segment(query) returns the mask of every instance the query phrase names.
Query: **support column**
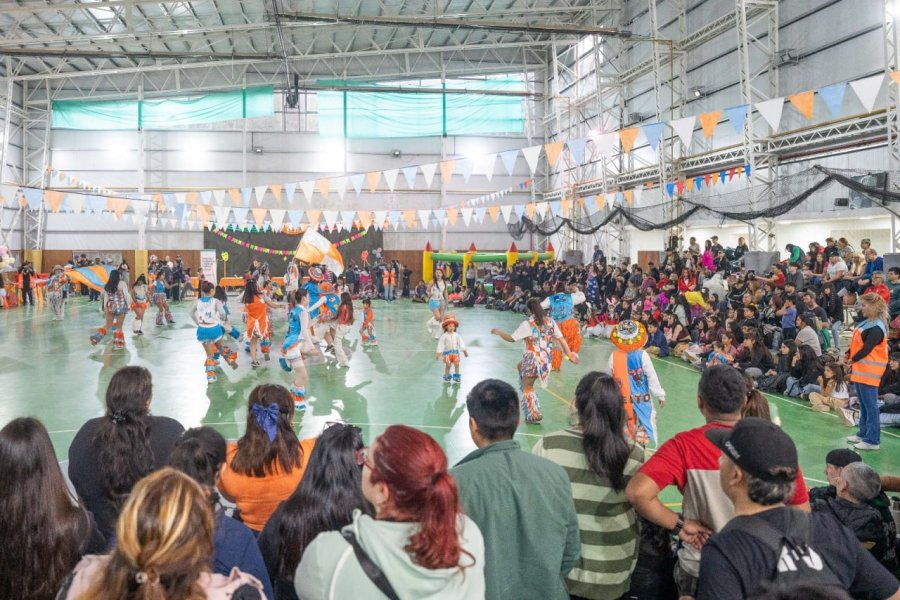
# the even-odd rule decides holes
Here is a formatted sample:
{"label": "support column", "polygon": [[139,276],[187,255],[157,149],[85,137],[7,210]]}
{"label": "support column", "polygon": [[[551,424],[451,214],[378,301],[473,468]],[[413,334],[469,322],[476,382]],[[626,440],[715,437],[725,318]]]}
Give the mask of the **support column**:
{"label": "support column", "polygon": [[[889,83],[891,74],[900,69],[900,33],[896,19],[900,19],[894,0],[884,0],[884,24],[883,28],[885,59],[885,69]],[[889,159],[887,169],[891,171],[900,171],[900,89],[891,82],[888,86],[888,104],[886,110]],[[891,222],[892,252],[900,252],[900,219],[892,213]],[[892,190],[900,190],[900,182],[889,180]]]}

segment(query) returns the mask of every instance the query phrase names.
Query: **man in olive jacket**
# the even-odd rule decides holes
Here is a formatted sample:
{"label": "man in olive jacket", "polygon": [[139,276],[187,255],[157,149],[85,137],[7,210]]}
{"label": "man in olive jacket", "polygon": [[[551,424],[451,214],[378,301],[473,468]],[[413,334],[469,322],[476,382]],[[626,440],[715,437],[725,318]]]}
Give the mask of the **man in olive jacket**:
{"label": "man in olive jacket", "polygon": [[570,484],[564,469],[553,462],[521,450],[518,443],[512,439],[519,422],[518,394],[510,385],[500,380],[488,379],[477,384],[467,396],[470,433],[478,448],[458,463],[451,471],[457,483],[464,513],[477,523],[484,537],[486,600],[569,600],[564,581],[566,574],[576,565],[580,555],[580,535]]}

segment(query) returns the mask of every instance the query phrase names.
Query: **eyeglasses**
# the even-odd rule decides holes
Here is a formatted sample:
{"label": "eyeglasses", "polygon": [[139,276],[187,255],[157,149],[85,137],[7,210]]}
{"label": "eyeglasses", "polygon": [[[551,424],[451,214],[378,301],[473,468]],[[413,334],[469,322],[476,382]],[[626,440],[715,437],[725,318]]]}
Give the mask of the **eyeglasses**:
{"label": "eyeglasses", "polygon": [[374,471],[375,469],[374,465],[369,462],[370,450],[368,447],[364,447],[356,451],[356,461],[359,466],[366,466],[370,469]]}

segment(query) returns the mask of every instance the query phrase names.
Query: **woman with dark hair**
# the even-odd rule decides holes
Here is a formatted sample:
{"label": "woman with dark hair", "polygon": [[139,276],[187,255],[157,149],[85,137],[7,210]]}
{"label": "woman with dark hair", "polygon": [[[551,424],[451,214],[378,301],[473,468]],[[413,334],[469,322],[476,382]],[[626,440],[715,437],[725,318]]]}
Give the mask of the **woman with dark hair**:
{"label": "woman with dark hair", "polygon": [[268,361],[271,343],[270,335],[271,327],[268,316],[268,308],[283,308],[283,305],[270,300],[268,296],[259,290],[256,278],[251,278],[246,282],[242,299],[246,320],[246,336],[249,341],[249,350],[251,358],[251,367],[258,368],[260,364],[257,358],[257,346],[261,346],[264,356]]}
{"label": "woman with dark hair", "polygon": [[221,471],[219,489],[225,497],[234,502],[241,511],[241,517],[247,526],[256,533],[260,532],[280,502],[286,499],[294,491],[301,480],[308,464],[308,458],[316,442],[314,438],[299,441],[293,429],[294,402],[289,391],[281,385],[263,384],[253,389],[249,397],[246,432],[237,442],[228,445],[226,459]]}
{"label": "woman with dark hair", "polygon": [[125,340],[123,326],[124,320],[132,303],[129,287],[123,279],[119,270],[114,270],[109,273],[109,277],[101,297],[102,305],[105,316],[105,324],[89,337],[92,345],[97,345],[111,328],[113,333],[114,347],[120,349],[125,348]]}
{"label": "woman with dark hair", "polygon": [[837,291],[833,283],[828,283],[823,286],[821,299],[817,301],[825,311],[831,323],[831,337],[832,345],[836,350],[840,350],[840,334],[843,328],[844,314],[844,307],[843,302]]}
{"label": "woman with dark hair", "polygon": [[227,576],[236,568],[257,578],[262,584],[267,598],[273,598],[271,582],[257,544],[255,535],[242,523],[228,515],[219,501],[220,497],[216,490],[219,472],[226,459],[226,440],[220,433],[208,426],[187,430],[173,449],[168,465],[189,476],[202,486],[207,493],[214,513],[215,524],[213,546],[213,562],[214,572]]}
{"label": "woman with dark hair", "polygon": [[582,542],[579,562],[566,577],[570,598],[618,599],[628,592],[631,574],[637,561],[639,530],[635,512],[625,498],[625,488],[630,478],[645,461],[644,449],[624,434],[627,418],[619,384],[607,373],[593,371],[582,377],[576,388],[574,401],[579,423],[574,427],[549,434],[537,442],[532,451],[564,467],[571,481],[573,497],[578,508]]}
{"label": "woman with dark hair", "polygon": [[41,422],[32,418],[16,418],[0,430],[0,479],[4,484],[0,489],[0,537],[3,541],[4,551],[0,553],[0,598],[22,598],[32,600],[52,600],[61,583],[83,554],[103,551],[105,543],[90,514],[69,492],[47,431]]}
{"label": "woman with dark hair", "polygon": [[365,497],[374,507],[374,518],[357,509],[350,524],[337,531],[320,533],[305,550],[294,579],[298,597],[307,600],[334,598],[373,598],[391,595],[379,589],[361,565],[359,556],[364,554],[382,574],[386,585],[397,597],[442,599],[483,598],[485,594],[483,537],[476,524],[461,512],[456,484],[448,470],[446,456],[436,441],[426,434],[408,426],[392,425],[369,447],[358,452],[358,462],[362,467],[362,490]]}
{"label": "woman with dark hair", "polygon": [[208,572],[213,552],[214,520],[207,495],[199,484],[186,475],[172,468],[164,468],[138,482],[123,508],[116,527],[116,544],[111,554],[103,556],[88,555],[76,566],[72,580],[58,597],[68,600],[121,600],[125,599],[222,600],[229,598],[245,600],[263,599],[263,585],[253,577],[235,569],[227,576]]}
{"label": "woman with dark hair", "polygon": [[790,375],[786,381],[784,394],[788,396],[796,397],[816,391],[821,391],[817,384],[818,379],[823,373],[822,363],[811,346],[803,344],[797,347],[797,352],[792,360],[792,366]]}
{"label": "woman with dark hair", "polygon": [[149,412],[152,390],[152,379],[149,371],[144,367],[130,366],[119,370],[112,377],[106,391],[106,416],[89,420],[77,432],[68,451],[69,463],[68,472],[75,489],[95,518],[101,532],[108,538],[112,537],[119,509],[136,482],[149,473],[166,465],[173,447],[184,431],[180,423],[168,417],[151,416]]}
{"label": "woman with dark hair", "polygon": [[351,327],[354,322],[354,308],[351,296],[349,292],[345,292],[340,295],[340,304],[337,311],[337,315],[334,325],[334,334],[333,345],[338,367],[349,367],[349,358],[343,344],[344,339],[350,331]]}
{"label": "woman with dark hair", "polygon": [[362,494],[361,481],[362,466],[357,463],[356,455],[363,447],[361,431],[357,426],[339,423],[326,426],[319,437],[309,459],[309,465],[298,487],[286,501],[281,503],[267,523],[258,540],[270,577],[275,585],[275,600],[293,600],[297,598],[293,582],[295,573],[305,550],[320,533],[339,530],[353,522],[354,510],[372,516],[372,507]]}
{"label": "woman with dark hair", "polygon": [[747,332],[744,337],[743,348],[739,353],[735,360],[735,366],[741,369],[749,376],[755,379],[775,368],[775,364],[769,351],[756,331],[751,330]]}
{"label": "woman with dark hair", "polygon": [[495,328],[490,332],[508,342],[524,341],[525,346],[522,360],[518,365],[520,383],[522,392],[521,403],[526,423],[537,424],[542,420],[540,403],[534,390],[534,383],[539,380],[542,386],[546,387],[549,376],[552,358],[552,349],[554,342],[573,363],[578,364],[578,355],[571,351],[561,331],[553,319],[546,314],[541,306],[541,300],[537,298],[530,298],[525,305],[532,316],[527,320],[522,322],[512,335]]}

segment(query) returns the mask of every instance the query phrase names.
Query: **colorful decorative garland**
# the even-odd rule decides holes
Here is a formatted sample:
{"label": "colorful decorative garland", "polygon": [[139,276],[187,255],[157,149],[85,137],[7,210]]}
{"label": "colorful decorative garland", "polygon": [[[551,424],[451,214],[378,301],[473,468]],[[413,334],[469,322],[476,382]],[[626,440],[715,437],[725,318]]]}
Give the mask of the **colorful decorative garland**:
{"label": "colorful decorative garland", "polygon": [[[243,241],[229,234],[227,231],[213,228],[210,231],[223,238],[244,248],[249,249],[255,252],[259,252],[272,255],[287,256],[293,256],[296,250],[280,250],[263,247]],[[369,230],[364,230],[334,244],[335,247],[339,248],[351,242],[359,239],[367,234]]]}

